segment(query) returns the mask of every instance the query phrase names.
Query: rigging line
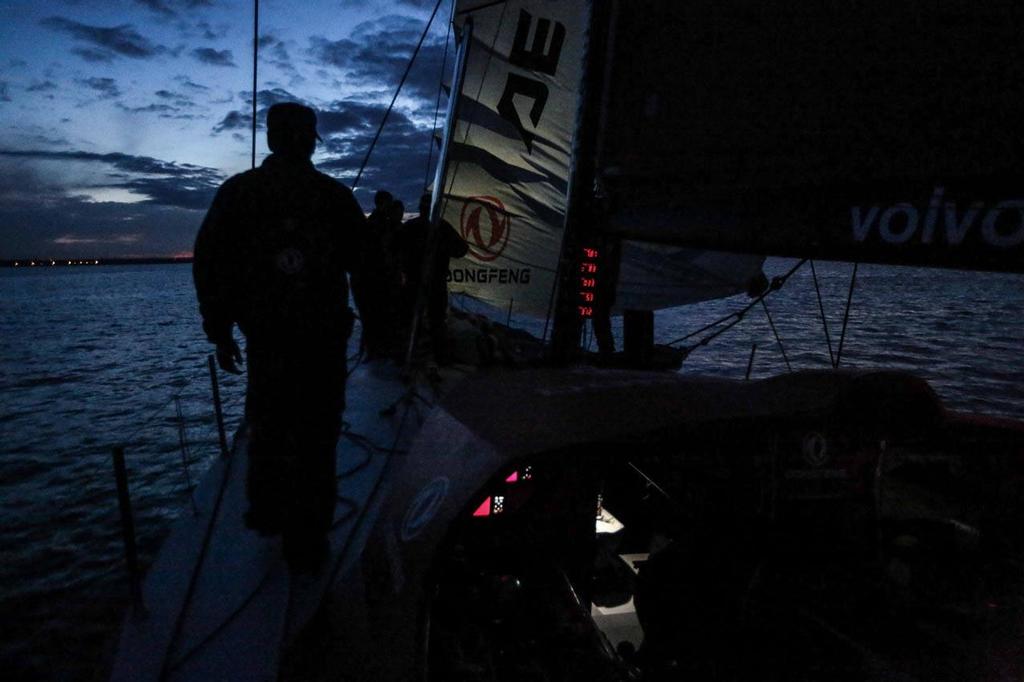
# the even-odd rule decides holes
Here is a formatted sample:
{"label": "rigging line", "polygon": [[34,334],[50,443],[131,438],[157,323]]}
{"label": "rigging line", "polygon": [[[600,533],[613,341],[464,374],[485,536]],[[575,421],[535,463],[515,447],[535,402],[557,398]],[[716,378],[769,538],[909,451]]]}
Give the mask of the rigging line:
{"label": "rigging line", "polygon": [[257,74],[258,70],[259,24],[259,0],[254,0],[254,13],[253,54],[253,73],[252,96],[252,129],[251,152],[251,168],[256,168],[256,147],[257,113]]}
{"label": "rigging line", "polygon": [[168,675],[176,664],[171,661],[171,654],[181,635],[188,610],[195,592],[202,566],[205,562],[225,493],[229,483],[234,463],[238,457],[236,452],[238,444],[237,439],[232,449],[231,456],[226,460],[222,477],[207,523],[198,555],[192,569],[184,598],[176,616],[171,637],[162,662],[159,678],[161,682],[167,679]]}
{"label": "rigging line", "polygon": [[835,360],[834,369],[838,369],[840,364],[841,356],[845,339],[854,290],[855,286],[859,263],[855,262],[851,277],[843,321],[841,334]]}
{"label": "rigging line", "polygon": [[194,516],[198,516],[199,512],[195,499],[189,466],[189,462],[191,459],[191,453],[187,441],[185,422],[181,405],[180,399],[175,398],[175,406],[178,425],[178,433],[181,452],[182,466],[184,474],[191,507]]}
{"label": "rigging line", "polygon": [[[701,346],[705,346],[713,340],[739,323],[749,311],[772,292],[780,289],[786,282],[808,259],[801,260],[783,275],[777,276],[772,279],[769,287],[743,308],[722,318],[707,327],[712,327],[733,318],[728,324],[692,345],[681,349],[687,355]],[[666,344],[670,346],[682,339]],[[694,335],[690,334],[684,339]]]}
{"label": "rigging line", "polygon": [[437,12],[444,0],[437,0],[431,15],[412,55],[406,66],[405,70],[391,101],[387,108],[353,182],[352,189],[354,190],[359,183],[362,175],[390,114],[410,72],[416,58],[429,31]]}
{"label": "rigging line", "polygon": [[173,672],[213,640],[248,607],[255,597],[259,595],[271,575],[271,569],[267,569],[258,583],[240,604],[233,609],[214,629],[187,651],[179,656],[171,665],[170,670]]}
{"label": "rigging line", "polygon": [[813,280],[816,292],[818,304],[830,358],[830,365],[834,368],[836,364],[831,343],[829,329],[824,309],[818,280],[813,259],[808,262],[810,262]]}
{"label": "rigging line", "polygon": [[[707,324],[696,331],[669,342],[664,345],[671,346],[707,331],[733,319],[732,323],[724,329],[731,329],[747,313],[764,298],[774,291],[780,290],[786,282],[808,259],[804,258],[787,272],[772,278],[771,285],[755,299],[738,310],[722,316],[712,323]],[[716,338],[720,332],[709,338]],[[701,342],[696,345],[708,345]]]}
{"label": "rigging line", "polygon": [[125,438],[120,441],[126,445],[130,443],[163,411],[173,402],[179,398],[192,384],[198,377],[198,375],[187,380],[185,384],[180,387],[159,405],[151,410],[143,419],[135,429]]}
{"label": "rigging line", "polygon": [[763,297],[760,301],[778,345],[784,360],[787,367],[787,371],[792,372],[792,368],[785,351],[783,343],[775,325],[769,310]]}
{"label": "rigging line", "polygon": [[452,15],[454,12],[454,0],[452,0],[452,4],[447,28],[445,45],[443,55],[434,115],[428,147],[428,155],[425,172],[424,187],[424,192],[429,187],[432,156],[434,141],[437,129],[437,120],[439,113],[440,102],[443,89],[443,83],[446,66],[447,54],[451,37],[451,29]]}

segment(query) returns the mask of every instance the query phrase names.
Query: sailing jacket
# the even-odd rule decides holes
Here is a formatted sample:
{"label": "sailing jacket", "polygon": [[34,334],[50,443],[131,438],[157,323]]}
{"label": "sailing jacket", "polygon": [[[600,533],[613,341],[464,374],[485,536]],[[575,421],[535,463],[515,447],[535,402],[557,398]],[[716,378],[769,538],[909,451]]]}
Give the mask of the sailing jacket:
{"label": "sailing jacket", "polygon": [[[428,310],[438,314],[447,306],[447,279],[449,259],[465,256],[468,251],[468,246],[450,223],[442,219],[437,226],[436,243],[426,288]],[[403,270],[406,280],[404,297],[408,306],[414,304],[417,292],[422,285],[422,276],[426,254],[429,248],[430,222],[426,217],[419,216],[404,223],[399,234],[399,252]]]}
{"label": "sailing jacket", "polygon": [[365,217],[348,187],[317,171],[308,159],[297,159],[271,154],[260,167],[229,178],[218,191],[197,236],[194,251],[193,273],[204,330],[212,343],[230,342],[232,325],[237,323],[250,345],[297,345],[344,340],[351,327],[346,274],[354,269],[365,227]]}

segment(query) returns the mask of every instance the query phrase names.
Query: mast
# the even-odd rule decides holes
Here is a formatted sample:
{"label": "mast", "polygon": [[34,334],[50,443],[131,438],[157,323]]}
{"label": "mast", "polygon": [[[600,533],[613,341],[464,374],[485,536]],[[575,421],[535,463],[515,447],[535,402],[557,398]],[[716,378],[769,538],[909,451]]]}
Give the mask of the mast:
{"label": "mast", "polygon": [[472,39],[473,26],[471,17],[464,24],[457,49],[453,79],[447,109],[441,149],[437,163],[429,217],[429,236],[422,276],[423,285],[418,296],[409,336],[409,342],[405,358],[405,365],[409,367],[415,346],[419,321],[425,305],[426,282],[429,280],[430,270],[433,266],[433,252],[436,247],[438,227],[441,216],[441,205],[444,193],[443,188],[449,157],[449,148],[457,117],[467,62],[467,57]]}
{"label": "mast", "polygon": [[471,17],[465,21],[458,43],[453,79],[447,106],[445,125],[443,131],[441,148],[436,166],[430,213],[430,223],[433,228],[440,220],[441,202],[444,193],[443,187],[448,165],[449,153],[449,147],[459,109],[459,102],[462,90],[467,62],[467,55],[472,38],[473,26]]}
{"label": "mast", "polygon": [[552,358],[557,364],[571,361],[578,353],[583,322],[577,307],[577,295],[584,236],[589,232],[598,232],[605,215],[600,209],[594,190],[597,174],[596,154],[600,129],[602,96],[606,61],[609,57],[606,48],[612,11],[611,0],[593,0],[590,4],[590,15],[576,131],[573,146],[569,183],[569,197],[566,211],[563,241],[559,267],[552,339]]}

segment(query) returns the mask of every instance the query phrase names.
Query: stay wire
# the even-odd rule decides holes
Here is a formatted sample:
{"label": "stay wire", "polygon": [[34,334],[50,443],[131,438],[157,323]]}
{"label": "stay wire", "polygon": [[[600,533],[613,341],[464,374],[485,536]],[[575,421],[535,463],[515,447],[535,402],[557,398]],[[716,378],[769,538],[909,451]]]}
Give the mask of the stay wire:
{"label": "stay wire", "polygon": [[801,260],[788,271],[782,275],[777,276],[772,279],[769,287],[741,309],[722,317],[698,330],[665,344],[671,346],[693,337],[707,330],[724,324],[725,326],[713,332],[690,346],[681,348],[685,355],[688,355],[700,347],[708,345],[713,340],[739,323],[751,309],[757,305],[771,293],[782,288],[788,279],[809,260],[805,258]]}
{"label": "stay wire", "polygon": [[452,15],[454,12],[454,0],[453,0],[449,18],[439,80],[433,121],[428,146],[428,156],[426,164],[424,182],[423,186],[425,191],[429,186],[430,182],[432,155],[437,127],[437,121],[439,114],[439,110],[446,66],[447,55],[451,38]]}
{"label": "stay wire", "polygon": [[787,367],[787,371],[792,372],[792,368],[788,359],[783,343],[775,325],[769,310],[763,297],[760,302],[765,313],[771,329],[774,335],[783,358]]}
{"label": "stay wire", "polygon": [[849,315],[851,307],[853,294],[855,287],[859,263],[855,262],[851,277],[845,309],[841,334],[835,360],[834,369],[838,369],[840,364],[843,347],[848,325]]}
{"label": "stay wire", "polygon": [[257,91],[258,83],[257,79],[258,67],[259,27],[259,0],[254,0],[254,22],[253,45],[253,70],[252,93],[252,129],[251,152],[251,166],[254,170],[256,166],[256,147],[257,125]]}
{"label": "stay wire", "polygon": [[414,51],[406,66],[405,70],[389,105],[386,110],[352,184],[353,191],[358,185],[362,175],[378,140],[386,124],[387,120],[406,81],[413,65],[443,0],[437,0],[433,10]]}
{"label": "stay wire", "polygon": [[[187,379],[185,383],[181,386],[160,404],[149,411],[138,424],[136,428],[120,441],[125,446],[134,441],[136,437],[158,417],[166,410],[168,406],[176,400],[198,379],[201,372],[197,372],[195,376]],[[205,362],[203,368],[205,371]]]}
{"label": "stay wire", "polygon": [[822,321],[830,359],[830,365],[834,368],[836,363],[832,347],[827,319],[825,313],[819,284],[813,260],[809,261],[811,267],[812,277],[816,292],[819,309]]}

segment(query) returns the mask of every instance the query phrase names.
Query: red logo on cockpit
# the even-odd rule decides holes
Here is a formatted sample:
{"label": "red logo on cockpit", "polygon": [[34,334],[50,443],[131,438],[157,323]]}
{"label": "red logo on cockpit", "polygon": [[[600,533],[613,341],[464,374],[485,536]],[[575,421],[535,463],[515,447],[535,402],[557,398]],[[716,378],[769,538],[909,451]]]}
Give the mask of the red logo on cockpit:
{"label": "red logo on cockpit", "polygon": [[461,213],[460,228],[462,238],[468,243],[470,255],[481,261],[492,261],[500,255],[507,245],[510,231],[510,217],[503,204],[498,198],[490,196],[474,196],[466,200]]}

